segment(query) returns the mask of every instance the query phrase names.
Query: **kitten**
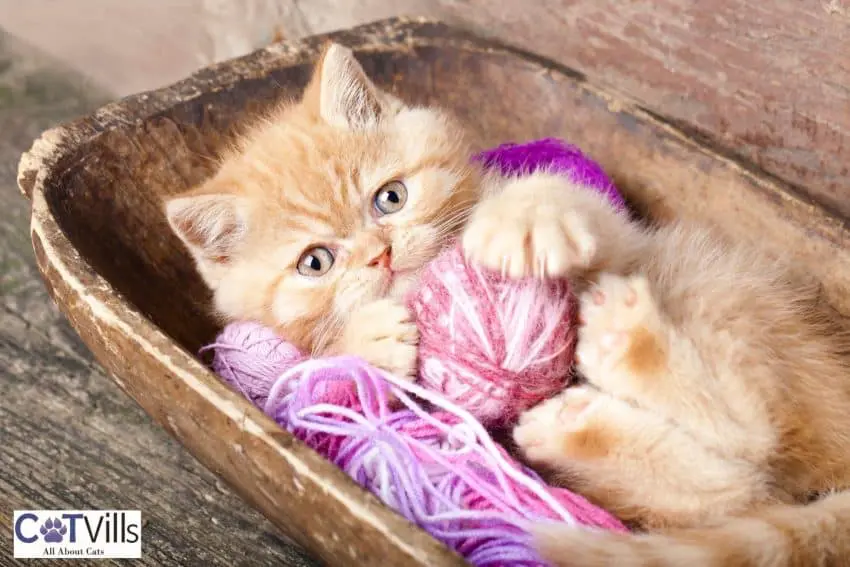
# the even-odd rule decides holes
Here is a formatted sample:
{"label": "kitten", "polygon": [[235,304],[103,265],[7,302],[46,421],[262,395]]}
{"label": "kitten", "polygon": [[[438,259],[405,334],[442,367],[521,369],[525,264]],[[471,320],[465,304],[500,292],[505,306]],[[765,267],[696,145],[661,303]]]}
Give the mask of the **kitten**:
{"label": "kitten", "polygon": [[414,376],[417,332],[400,299],[419,271],[453,236],[460,236],[469,258],[514,276],[571,277],[581,291],[583,318],[577,357],[587,385],[573,388],[525,413],[513,436],[528,461],[553,470],[553,480],[568,484],[624,518],[649,530],[650,535],[617,535],[542,524],[534,529],[541,552],[557,565],[777,565],[827,565],[850,553],[850,496],[838,492],[808,506],[796,506],[812,494],[846,487],[850,468],[850,368],[843,357],[847,338],[815,308],[816,288],[792,283],[783,267],[746,247],[729,244],[712,233],[679,225],[650,231],[616,213],[602,197],[546,172],[512,180],[486,176],[467,161],[471,151],[458,124],[438,110],[411,107],[373,85],[348,49],[332,44],[325,52],[301,101],[283,106],[249,131],[223,160],[217,174],[201,187],[168,199],[165,208],[169,224],[190,251],[199,272],[214,293],[214,305],[224,320],[253,319],[274,327],[300,347],[316,354],[353,353],[399,376]]}
{"label": "kitten", "polygon": [[[649,533],[634,535],[584,531],[556,524],[535,526],[535,540],[542,554],[556,566],[822,566],[850,564],[850,492],[839,492],[850,485],[850,345],[847,331],[818,305],[818,286],[797,282],[786,267],[749,246],[731,243],[709,230],[679,223],[651,230],[612,213],[609,205],[573,191],[562,181],[564,193],[556,208],[580,221],[583,246],[591,254],[565,269],[587,285],[580,298],[581,324],[577,349],[578,371],[587,383],[567,390],[523,414],[512,435],[525,460],[548,471],[550,480],[568,486]],[[504,242],[517,242],[509,233],[518,226],[516,205],[507,200],[488,203],[488,219],[500,217]],[[527,252],[507,245],[485,249],[472,243],[478,259],[493,267]],[[466,236],[483,233],[477,222],[495,231],[494,221],[473,216]]]}

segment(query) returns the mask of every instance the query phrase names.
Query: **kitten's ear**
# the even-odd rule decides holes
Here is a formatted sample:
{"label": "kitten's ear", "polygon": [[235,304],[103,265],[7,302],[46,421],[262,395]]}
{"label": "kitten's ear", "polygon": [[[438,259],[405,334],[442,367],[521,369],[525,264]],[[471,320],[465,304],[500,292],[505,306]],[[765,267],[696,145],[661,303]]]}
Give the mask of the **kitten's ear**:
{"label": "kitten's ear", "polygon": [[319,114],[325,122],[335,126],[356,129],[363,129],[377,124],[384,110],[382,106],[378,89],[370,80],[350,49],[332,42],[325,50],[316,70],[305,97],[313,98],[312,103],[318,106]]}
{"label": "kitten's ear", "polygon": [[167,200],[165,204],[165,213],[170,226],[177,236],[184,242],[198,262],[226,263],[232,256],[235,249],[247,233],[247,219],[240,198],[226,194],[190,194],[177,196]]}

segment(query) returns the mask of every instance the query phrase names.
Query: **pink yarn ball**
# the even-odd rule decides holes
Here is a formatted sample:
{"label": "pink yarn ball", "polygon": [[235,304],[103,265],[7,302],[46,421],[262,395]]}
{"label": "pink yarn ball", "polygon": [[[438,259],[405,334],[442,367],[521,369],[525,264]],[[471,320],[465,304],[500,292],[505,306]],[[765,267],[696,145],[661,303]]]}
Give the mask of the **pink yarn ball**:
{"label": "pink yarn ball", "polygon": [[421,384],[442,394],[474,415],[485,425],[509,425],[525,410],[563,389],[570,377],[576,340],[576,302],[567,280],[512,279],[467,263],[459,244],[449,248],[427,265],[407,302],[415,317],[420,334],[419,353],[419,380]]}

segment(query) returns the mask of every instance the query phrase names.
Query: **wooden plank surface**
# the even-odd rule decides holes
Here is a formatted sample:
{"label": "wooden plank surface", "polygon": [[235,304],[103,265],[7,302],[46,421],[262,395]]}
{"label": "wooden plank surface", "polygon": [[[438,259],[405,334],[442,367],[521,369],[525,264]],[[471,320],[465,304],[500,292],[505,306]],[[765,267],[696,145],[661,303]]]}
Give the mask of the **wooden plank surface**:
{"label": "wooden plank surface", "polygon": [[457,17],[504,40],[552,58],[587,73],[589,77],[636,98],[649,109],[681,123],[767,171],[801,187],[821,203],[846,216],[850,215],[850,0],[634,0],[537,0],[530,2],[494,2],[471,0],[462,3],[448,2]]}
{"label": "wooden plank surface", "polygon": [[[36,270],[28,235],[29,205],[16,188],[15,175],[19,155],[42,130],[62,120],[90,111],[111,97],[92,90],[0,31],[0,433],[0,565],[18,565],[11,555],[11,520],[14,509],[71,509],[106,508],[141,509],[143,518],[143,559],[133,564],[160,566],[216,565],[280,565],[307,566],[313,564],[302,552],[281,537],[275,528],[223,485],[153,422],[101,372],[73,331],[51,303]],[[127,564],[121,561],[101,561],[107,564]]]}

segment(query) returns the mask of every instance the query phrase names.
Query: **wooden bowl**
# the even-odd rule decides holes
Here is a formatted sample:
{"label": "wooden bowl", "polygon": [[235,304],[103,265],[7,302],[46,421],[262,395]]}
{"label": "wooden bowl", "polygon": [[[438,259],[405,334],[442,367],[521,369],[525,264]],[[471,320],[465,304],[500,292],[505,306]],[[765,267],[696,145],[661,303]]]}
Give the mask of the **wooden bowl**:
{"label": "wooden bowl", "polygon": [[283,97],[299,96],[322,44],[331,39],[351,46],[375,81],[411,102],[444,104],[469,124],[481,147],[556,135],[579,145],[604,166],[638,210],[660,220],[675,216],[698,217],[715,222],[736,237],[758,240],[821,280],[825,299],[846,315],[850,310],[850,258],[846,221],[814,206],[805,194],[706,144],[699,135],[646,110],[624,96],[588,83],[582,74],[536,56],[427,20],[394,19],[302,41],[276,44],[245,57],[207,68],[168,88],[129,97],[77,121],[46,132],[20,160],[19,186],[32,201],[32,243],[41,273],[54,300],[118,385],[199,459],[291,537],[328,563],[342,565],[414,565],[433,567],[464,564],[462,559],[368,495],[331,464],[289,435],[216,378],[194,354],[218,329],[207,313],[208,295],[186,253],[169,231],[161,211],[160,197],[192,187],[211,173],[215,156],[240,121]]}

